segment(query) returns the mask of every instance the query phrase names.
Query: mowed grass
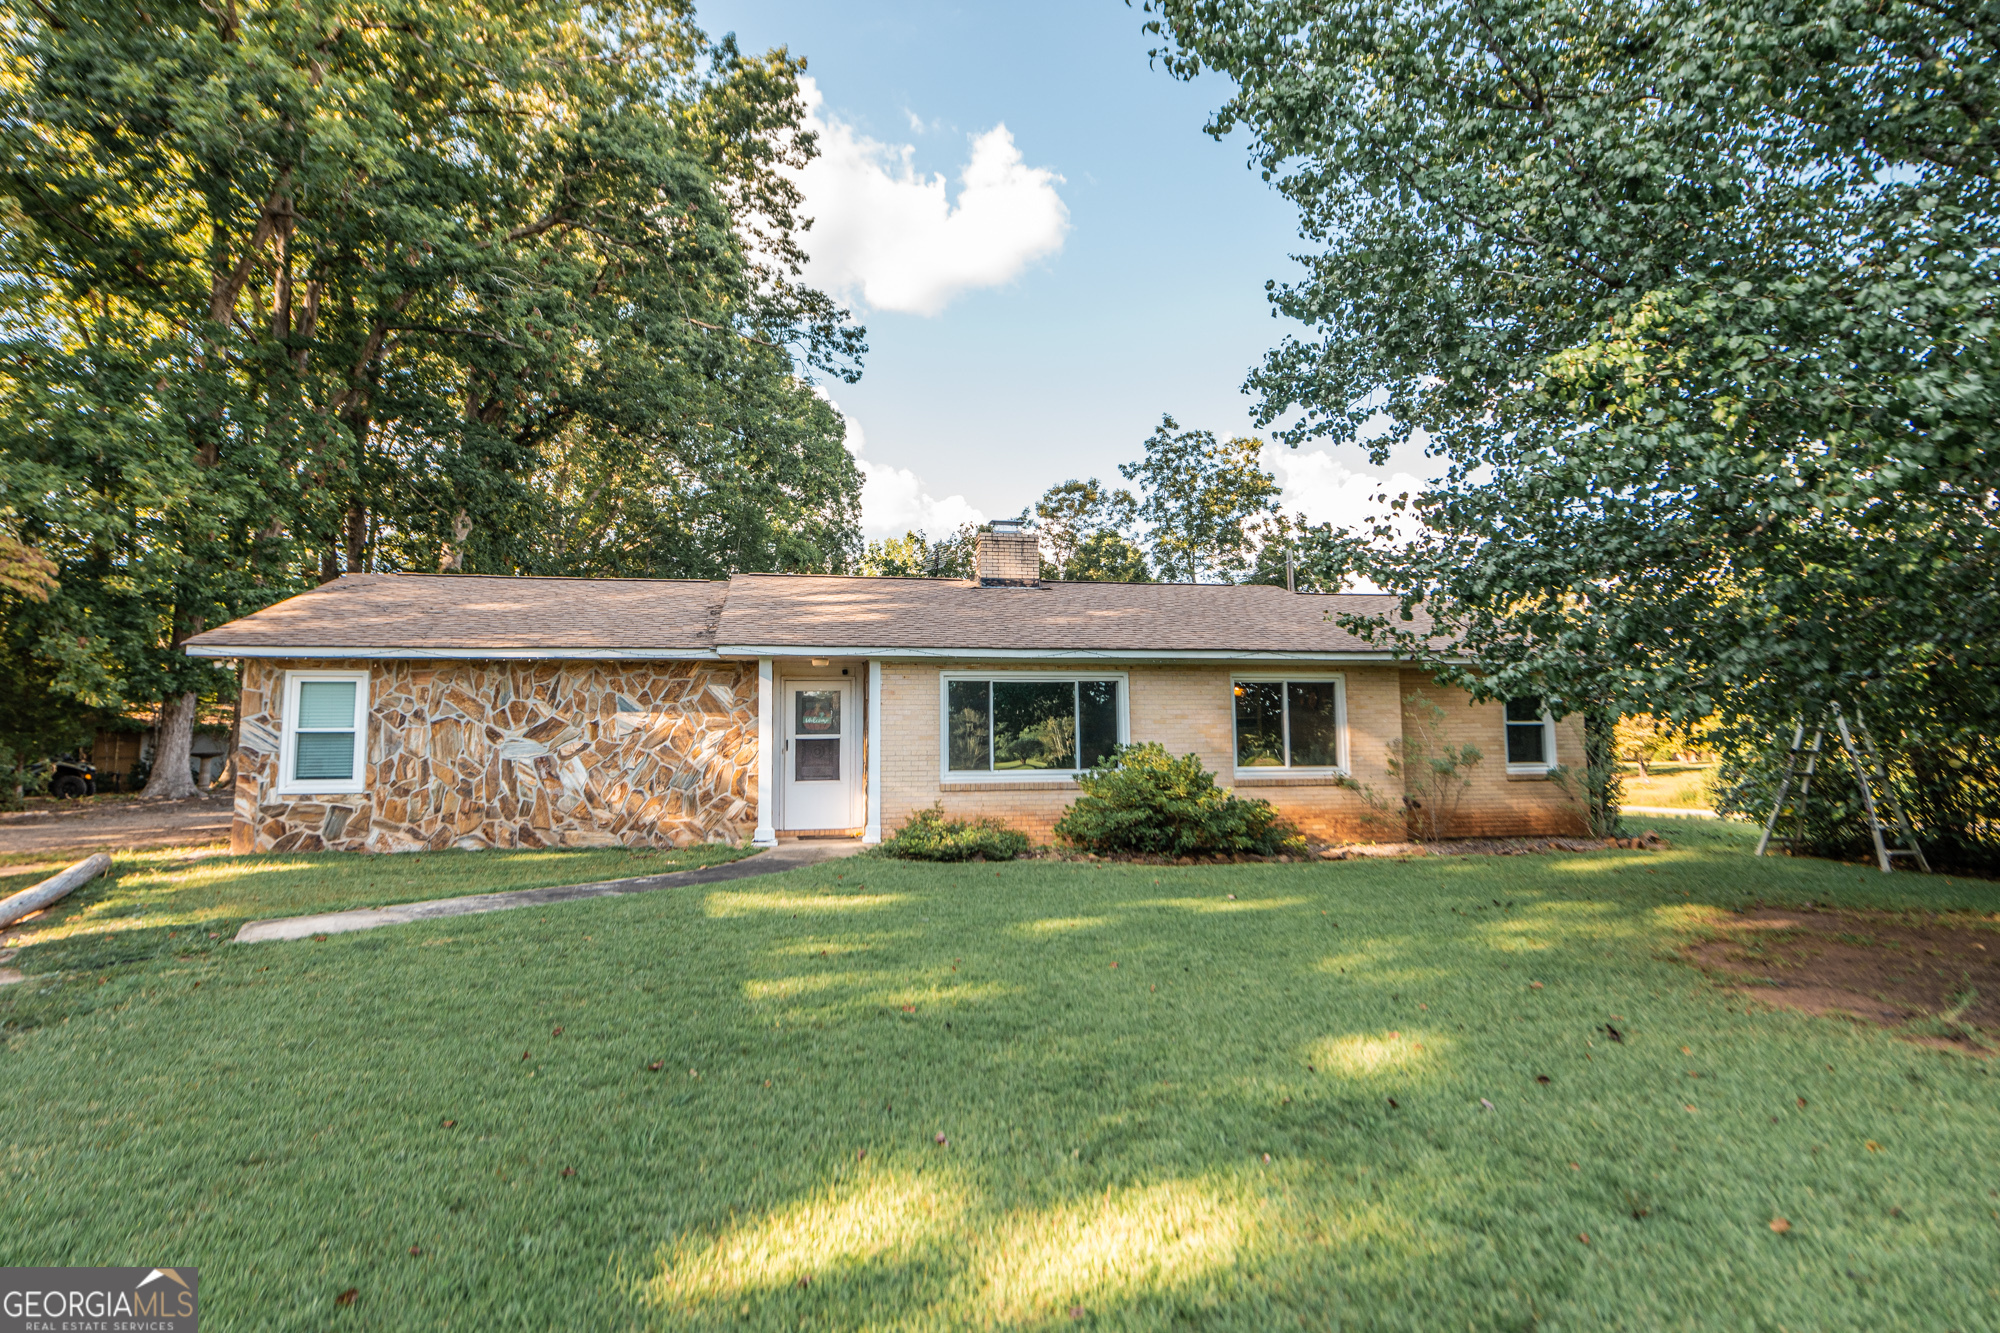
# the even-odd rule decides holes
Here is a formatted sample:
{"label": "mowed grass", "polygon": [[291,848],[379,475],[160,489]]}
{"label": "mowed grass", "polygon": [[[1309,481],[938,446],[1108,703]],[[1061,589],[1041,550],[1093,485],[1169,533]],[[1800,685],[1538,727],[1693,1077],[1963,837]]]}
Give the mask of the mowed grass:
{"label": "mowed grass", "polygon": [[1879,1029],[1763,1009],[1673,960],[1674,945],[1713,911],[1760,901],[2000,910],[2000,888],[1799,860],[1750,860],[1740,828],[1673,822],[1674,851],[1187,868],[1033,863],[936,867],[861,858],[762,878],[276,945],[202,944],[182,956],[52,976],[24,952],[30,982],[0,992],[7,1263],[199,1265],[206,1328],[625,1329],[1992,1329],[2000,1311],[2000,1085],[1993,1062],[1915,1046]]}
{"label": "mowed grass", "polygon": [[1648,775],[1641,776],[1635,764],[1622,766],[1622,800],[1632,805],[1694,809],[1713,808],[1716,797],[1711,785],[1716,771],[1715,765],[1668,763],[1652,763]]}
{"label": "mowed grass", "polygon": [[[244,921],[266,917],[294,916],[482,893],[660,874],[734,860],[750,853],[718,844],[675,849],[448,851],[381,856],[334,853],[232,856],[213,848],[113,851],[113,870],[72,893],[45,915],[18,927],[30,947],[22,966],[47,971],[90,969],[105,960],[124,960],[189,949],[189,941],[231,937]],[[35,854],[42,867],[31,873],[0,874],[0,898],[22,890],[54,873],[47,862],[82,859],[88,852]]]}

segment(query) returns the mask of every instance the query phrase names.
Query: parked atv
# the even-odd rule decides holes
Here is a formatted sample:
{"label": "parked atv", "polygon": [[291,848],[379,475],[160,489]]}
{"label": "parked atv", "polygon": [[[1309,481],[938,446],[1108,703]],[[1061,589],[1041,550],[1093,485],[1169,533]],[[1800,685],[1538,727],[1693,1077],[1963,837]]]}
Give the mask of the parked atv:
{"label": "parked atv", "polygon": [[91,763],[64,756],[55,761],[48,788],[51,794],[60,799],[72,799],[96,794],[95,768]]}

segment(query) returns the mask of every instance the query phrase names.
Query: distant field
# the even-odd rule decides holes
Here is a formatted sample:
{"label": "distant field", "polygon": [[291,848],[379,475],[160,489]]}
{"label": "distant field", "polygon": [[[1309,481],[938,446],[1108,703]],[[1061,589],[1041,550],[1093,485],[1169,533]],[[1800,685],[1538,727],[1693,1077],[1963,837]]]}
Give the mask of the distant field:
{"label": "distant field", "polygon": [[1712,764],[1657,763],[1649,765],[1650,774],[1642,778],[1636,765],[1621,765],[1624,803],[1631,805],[1700,809],[1713,808],[1713,795],[1709,782],[1717,767]]}

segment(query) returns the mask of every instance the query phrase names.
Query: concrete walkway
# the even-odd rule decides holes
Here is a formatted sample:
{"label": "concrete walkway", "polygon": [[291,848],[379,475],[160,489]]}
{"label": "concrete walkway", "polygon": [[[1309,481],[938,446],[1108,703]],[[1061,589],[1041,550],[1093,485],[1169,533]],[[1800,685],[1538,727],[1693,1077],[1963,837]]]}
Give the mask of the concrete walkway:
{"label": "concrete walkway", "polygon": [[1620,805],[1621,813],[1656,816],[1676,816],[1696,818],[1714,819],[1719,817],[1715,811],[1709,809],[1695,808],[1648,806],[1634,805]]}
{"label": "concrete walkway", "polygon": [[693,870],[584,884],[500,892],[374,908],[248,922],[233,939],[237,943],[291,940],[440,918],[532,907],[583,899],[722,882],[771,874],[854,854],[864,849],[859,841],[844,841],[793,841],[740,860]]}

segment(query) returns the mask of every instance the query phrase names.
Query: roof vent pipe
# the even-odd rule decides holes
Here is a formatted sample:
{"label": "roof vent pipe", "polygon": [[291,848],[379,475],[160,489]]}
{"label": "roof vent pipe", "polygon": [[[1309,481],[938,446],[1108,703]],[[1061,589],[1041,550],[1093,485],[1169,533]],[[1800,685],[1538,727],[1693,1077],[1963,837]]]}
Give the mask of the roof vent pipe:
{"label": "roof vent pipe", "polygon": [[997,520],[978,533],[975,559],[978,581],[983,586],[1020,587],[1037,585],[1040,574],[1040,553],[1038,540],[1034,532],[1024,531],[1020,519]]}

